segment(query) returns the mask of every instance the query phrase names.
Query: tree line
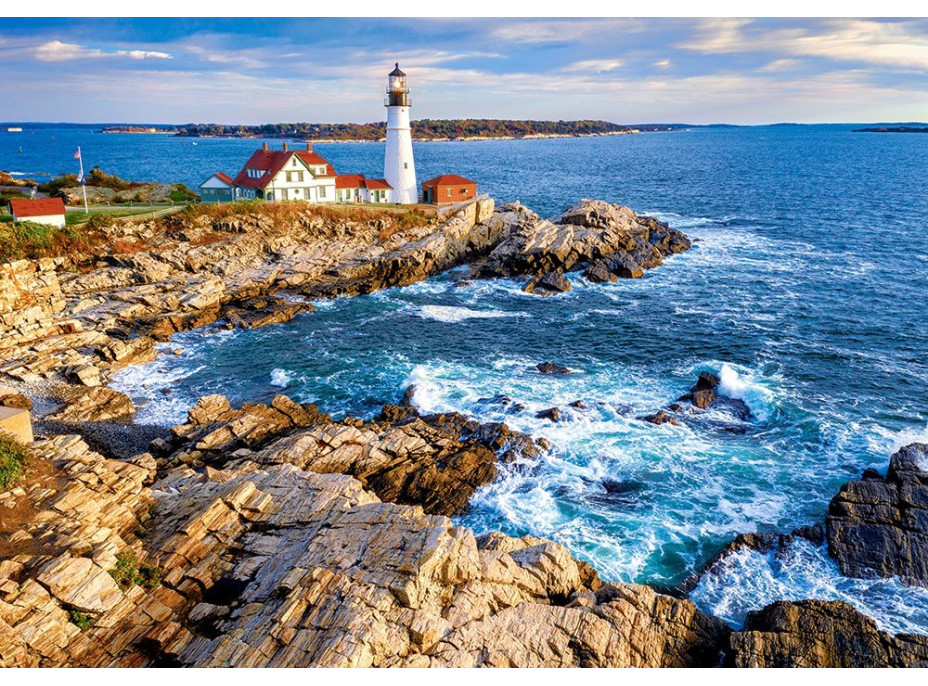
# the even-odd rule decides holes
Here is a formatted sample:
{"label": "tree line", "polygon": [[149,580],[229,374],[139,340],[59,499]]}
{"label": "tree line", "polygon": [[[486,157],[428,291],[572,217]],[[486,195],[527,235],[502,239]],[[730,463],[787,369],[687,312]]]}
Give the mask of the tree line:
{"label": "tree line", "polygon": [[[545,135],[592,135],[628,131],[632,128],[600,120],[555,121],[535,120],[456,119],[439,120],[424,119],[414,121],[411,126],[414,137],[420,140],[451,139],[476,137],[499,138]],[[189,136],[289,138],[376,141],[385,137],[385,122],[359,124],[332,124],[286,123],[256,125],[188,124],[178,127],[178,136]]]}

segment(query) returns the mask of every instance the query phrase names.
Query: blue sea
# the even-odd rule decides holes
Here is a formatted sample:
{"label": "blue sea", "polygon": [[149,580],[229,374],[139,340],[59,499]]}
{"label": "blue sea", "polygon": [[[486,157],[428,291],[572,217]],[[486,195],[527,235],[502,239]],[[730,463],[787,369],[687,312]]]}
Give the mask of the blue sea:
{"label": "blue sea", "polygon": [[[785,126],[717,128],[599,138],[415,144],[418,177],[454,172],[473,178],[499,202],[519,200],[544,216],[553,216],[580,198],[601,198],[661,218],[695,238],[694,248],[638,279],[597,285],[571,275],[572,291],[550,299],[523,294],[520,280],[483,281],[455,289],[460,272],[368,296],[317,303],[320,308],[287,324],[250,331],[196,331],[179,335],[166,347],[184,351],[122,372],[114,385],[137,398],[141,422],[175,423],[199,395],[219,392],[236,402],[268,399],[279,391],[338,415],[372,417],[384,402],[398,400],[407,384],[416,383],[415,401],[423,411],[458,411],[481,420],[502,420],[555,446],[545,457],[508,466],[496,482],[479,491],[460,523],[480,532],[495,530],[553,538],[593,564],[606,579],[672,585],[684,579],[739,533],[781,531],[821,521],[838,487],[871,466],[883,471],[896,447],[928,437],[928,136],[850,133],[853,126]],[[928,591],[889,580],[844,579],[823,548],[802,542],[783,556],[744,551],[729,559],[725,573],[705,579],[690,596],[699,606],[739,626],[747,612],[778,599],[846,599],[889,630],[928,633]],[[0,135],[0,168],[32,175],[73,171],[73,152],[80,143],[86,163],[127,178],[197,184],[216,170],[234,174],[258,142],[44,130]],[[692,424],[655,426],[639,420],[685,393],[702,369],[720,373],[724,393],[746,401],[755,418],[747,423],[715,410]],[[383,144],[318,144],[315,148],[343,172],[382,173]],[[546,359],[576,370],[566,377],[541,376],[532,367]],[[483,399],[502,392],[526,407],[513,415]],[[560,423],[535,418],[535,412],[555,405],[563,409]],[[587,410],[567,407],[580,398]],[[607,492],[604,480],[621,483]]]}

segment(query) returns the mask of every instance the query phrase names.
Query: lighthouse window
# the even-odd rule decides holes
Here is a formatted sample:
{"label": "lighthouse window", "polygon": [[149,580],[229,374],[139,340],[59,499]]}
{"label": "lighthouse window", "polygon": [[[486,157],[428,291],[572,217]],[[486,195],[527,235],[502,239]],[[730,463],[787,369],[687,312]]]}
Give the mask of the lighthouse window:
{"label": "lighthouse window", "polygon": [[408,163],[406,162],[404,162],[404,169],[408,169]]}

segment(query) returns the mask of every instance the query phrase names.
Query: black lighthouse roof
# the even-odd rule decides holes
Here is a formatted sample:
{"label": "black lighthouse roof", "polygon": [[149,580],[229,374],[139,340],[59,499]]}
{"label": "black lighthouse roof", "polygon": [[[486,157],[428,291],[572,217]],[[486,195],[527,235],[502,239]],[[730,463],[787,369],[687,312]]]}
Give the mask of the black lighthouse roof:
{"label": "black lighthouse roof", "polygon": [[398,63],[399,62],[395,63],[395,69],[388,75],[391,76],[406,76],[406,75],[403,71],[399,69]]}

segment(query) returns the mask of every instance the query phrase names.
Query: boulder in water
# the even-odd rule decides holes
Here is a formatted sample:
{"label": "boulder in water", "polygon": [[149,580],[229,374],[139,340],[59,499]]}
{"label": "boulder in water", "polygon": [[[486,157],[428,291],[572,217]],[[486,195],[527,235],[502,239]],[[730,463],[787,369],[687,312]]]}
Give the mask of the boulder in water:
{"label": "boulder in water", "polygon": [[557,375],[565,375],[571,373],[569,368],[549,361],[544,362],[536,365],[536,369],[542,374]]}
{"label": "boulder in water", "polygon": [[900,577],[911,583],[928,586],[928,473],[924,470],[928,462],[928,444],[913,443],[893,454],[885,479],[868,471],[864,479],[847,483],[831,501],[826,522],[829,552],[837,561],[844,575],[855,577]]}
{"label": "boulder in water", "polygon": [[571,286],[569,281],[562,273],[554,272],[549,272],[541,277],[533,279],[523,287],[523,291],[530,293],[537,293],[541,295],[550,295],[556,293],[562,293],[571,290]]}
{"label": "boulder in water", "polygon": [[548,419],[553,422],[557,422],[560,421],[560,410],[556,407],[552,407],[537,413],[535,417],[543,419]]}

